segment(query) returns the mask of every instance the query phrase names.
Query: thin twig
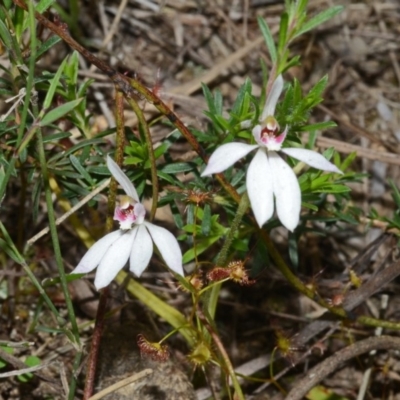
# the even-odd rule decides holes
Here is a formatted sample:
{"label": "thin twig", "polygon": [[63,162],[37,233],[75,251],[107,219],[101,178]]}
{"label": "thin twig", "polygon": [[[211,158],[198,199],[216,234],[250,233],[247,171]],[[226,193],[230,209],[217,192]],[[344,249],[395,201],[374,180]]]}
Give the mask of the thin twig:
{"label": "thin twig", "polygon": [[146,369],[142,371],[129,377],[122,380],[110,386],[98,393],[88,399],[89,400],[99,400],[107,395],[120,389],[121,388],[141,379],[153,373],[153,370],[149,369]]}
{"label": "thin twig", "polygon": [[[56,219],[55,224],[59,225],[67,219],[67,218],[78,210],[98,194],[107,187],[110,183],[110,179],[108,179],[81,200],[67,212],[60,217]],[[30,246],[38,240],[49,232],[49,227],[46,227],[27,241],[27,245]]]}
{"label": "thin twig", "polygon": [[376,350],[381,350],[398,349],[400,346],[400,338],[389,336],[383,336],[379,337],[373,337],[355,343],[337,352],[307,372],[306,376],[297,382],[295,386],[291,390],[286,397],[285,400],[300,400],[315,386],[331,373],[339,369],[342,364],[350,359],[375,349]]}

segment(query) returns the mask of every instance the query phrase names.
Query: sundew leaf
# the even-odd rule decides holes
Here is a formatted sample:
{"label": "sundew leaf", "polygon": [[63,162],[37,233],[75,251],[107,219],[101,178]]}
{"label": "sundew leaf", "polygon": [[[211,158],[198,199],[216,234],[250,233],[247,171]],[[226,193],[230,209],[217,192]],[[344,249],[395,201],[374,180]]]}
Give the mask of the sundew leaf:
{"label": "sundew leaf", "polygon": [[342,11],[345,8],[342,6],[334,6],[322,12],[311,18],[311,19],[304,23],[300,30],[296,33],[295,37],[297,37],[313,29],[327,21],[331,19]]}

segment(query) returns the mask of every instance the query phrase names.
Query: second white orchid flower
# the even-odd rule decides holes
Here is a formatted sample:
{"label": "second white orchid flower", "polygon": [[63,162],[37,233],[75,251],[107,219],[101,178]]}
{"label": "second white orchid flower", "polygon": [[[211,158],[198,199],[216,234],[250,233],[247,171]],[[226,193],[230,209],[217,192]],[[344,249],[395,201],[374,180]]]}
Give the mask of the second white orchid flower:
{"label": "second white orchid flower", "polygon": [[320,154],[314,151],[298,148],[281,148],[287,134],[288,127],[281,134],[279,125],[274,116],[277,102],[283,90],[283,79],[280,74],[276,79],[272,87],[260,118],[260,123],[253,128],[252,133],[257,144],[251,145],[243,143],[230,143],[220,146],[211,156],[202,176],[207,176],[224,171],[252,151],[258,149],[248,168],[246,178],[246,184],[251,206],[258,224],[260,227],[272,217],[274,212],[274,197],[278,217],[284,227],[291,231],[295,229],[299,222],[301,207],[301,192],[297,178],[292,169],[277,153],[280,152],[297,159],[317,169],[338,173],[342,173],[339,169]]}
{"label": "second white orchid flower", "polygon": [[153,253],[153,242],[157,247],[166,264],[171,270],[180,275],[184,275],[182,264],[182,253],[176,238],[166,229],[145,221],[145,208],[140,202],[136,189],[130,180],[113,160],[108,155],[106,164],[113,176],[125,191],[126,195],[122,197],[119,205],[115,207],[114,219],[120,223],[120,229],[108,234],[94,244],[84,256],[72,273],[87,273],[98,267],[94,283],[97,290],[108,285],[129,260],[129,270],[139,277],[147,266]]}

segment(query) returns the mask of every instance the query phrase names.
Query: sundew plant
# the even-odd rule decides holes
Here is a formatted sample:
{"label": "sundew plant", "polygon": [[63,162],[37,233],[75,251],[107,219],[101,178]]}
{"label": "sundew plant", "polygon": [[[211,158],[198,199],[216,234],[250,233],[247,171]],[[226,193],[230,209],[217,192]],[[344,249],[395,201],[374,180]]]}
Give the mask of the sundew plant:
{"label": "sundew plant", "polygon": [[[170,332],[157,343],[146,343],[146,349],[162,362],[161,343],[175,335],[185,342],[188,361],[197,375],[209,376],[209,368],[219,368],[221,397],[245,399],[245,385],[236,372],[229,353],[224,346],[217,313],[224,285],[252,286],[256,290],[260,274],[266,268],[278,270],[288,284],[339,319],[347,319],[347,312],[340,302],[329,302],[297,274],[302,251],[300,244],[305,234],[328,235],[358,221],[360,210],[349,206],[351,192],[347,183],[359,180],[360,176],[349,169],[356,154],[343,158],[333,147],[322,152],[316,145],[316,138],[322,130],[336,126],[332,121],[309,122],[314,108],[322,102],[329,77],[324,75],[306,92],[290,72],[295,67],[301,68],[301,58],[291,52],[291,43],[341,13],[341,7],[333,7],[312,16],[307,15],[307,0],[286,0],[277,35],[273,35],[265,20],[259,17],[258,24],[269,54],[269,63],[260,60],[259,74],[263,79],[261,96],[254,95],[249,77],[238,90],[234,103],[227,107],[220,90],[202,86],[208,122],[203,129],[188,126],[168,107],[159,91],[149,88],[140,80],[118,72],[74,40],[68,31],[77,29],[73,19],[54,1],[6,0],[0,6],[0,42],[9,64],[1,67],[0,94],[7,102],[0,110],[0,180],[2,265],[11,265],[40,297],[29,318],[29,333],[43,331],[65,336],[72,345],[73,360],[67,373],[67,398],[72,399],[83,390],[83,399],[92,396],[98,349],[101,344],[102,327],[109,316],[106,304],[112,291],[116,286],[140,301],[168,324]],[[116,127],[92,135],[88,93],[94,79],[79,79],[79,59],[81,55],[113,83]],[[83,337],[87,328],[78,320],[71,292],[71,282],[85,280],[93,284],[99,301],[89,357],[84,359]],[[186,293],[188,304],[183,308],[175,307],[140,282],[143,271],[152,272],[156,268],[167,273],[177,292]],[[72,50],[53,72],[36,69],[38,61],[62,39]],[[44,276],[33,259],[36,243],[44,238],[48,241],[57,268]],[[67,223],[82,251],[73,264],[66,262],[60,226]],[[168,150],[178,141],[190,145],[192,158],[175,161]],[[39,233],[30,239],[10,225],[11,218],[4,217],[13,213],[18,230],[30,221]],[[124,110],[128,107],[135,113],[138,123],[136,131],[125,125]],[[142,110],[146,102],[154,105],[161,117],[149,122]],[[155,211],[166,206],[172,215],[168,226],[157,220]],[[155,146],[152,139],[154,123],[169,131]],[[289,353],[291,342],[282,336],[276,345],[283,355]],[[357,321],[368,326],[380,326],[380,320],[359,316]],[[19,208],[9,200],[17,188],[20,192]],[[84,360],[87,364],[85,380],[78,373]],[[62,306],[56,301],[54,292],[62,293]],[[47,35],[39,34],[39,28],[46,28]],[[27,210],[24,205],[29,197],[31,206]],[[400,225],[394,218],[390,226]],[[51,17],[57,11],[62,17]]]}

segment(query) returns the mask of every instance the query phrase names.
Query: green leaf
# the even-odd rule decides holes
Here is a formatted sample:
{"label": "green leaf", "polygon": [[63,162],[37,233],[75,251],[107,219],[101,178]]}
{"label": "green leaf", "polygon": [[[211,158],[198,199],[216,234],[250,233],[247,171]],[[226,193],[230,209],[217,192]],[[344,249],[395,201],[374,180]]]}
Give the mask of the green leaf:
{"label": "green leaf", "polygon": [[166,181],[172,185],[177,185],[181,186],[179,182],[176,181],[176,179],[174,179],[174,175],[164,173],[164,172],[157,170],[157,176]]}
{"label": "green leaf", "polygon": [[281,55],[287,43],[287,37],[288,29],[289,17],[288,15],[285,11],[281,16],[279,32],[278,41],[278,50]]}
{"label": "green leaf", "polygon": [[5,49],[8,49],[10,52],[13,48],[13,43],[11,35],[9,30],[5,24],[1,19],[0,22],[0,37],[2,40],[4,44]]}
{"label": "green leaf", "polygon": [[173,143],[170,143],[164,142],[154,150],[154,155],[156,159],[157,159],[163,155],[168,149],[171,145]]}
{"label": "green leaf", "polygon": [[222,115],[223,109],[223,99],[221,91],[217,89],[214,93],[214,103],[217,116],[218,115]]}
{"label": "green leaf", "polygon": [[320,98],[322,95],[327,85],[328,81],[328,75],[324,75],[314,86],[309,92],[307,96],[307,97],[314,98]]}
{"label": "green leaf", "polygon": [[264,38],[265,42],[270,54],[271,60],[274,64],[277,60],[277,53],[275,43],[270,30],[266,22],[263,18],[259,16],[257,19],[258,21],[259,27]]}
{"label": "green leaf", "polygon": [[[29,367],[33,367],[39,365],[40,365],[41,361],[37,356],[28,356],[25,361],[25,364]],[[25,383],[29,381],[33,378],[33,374],[31,373],[25,373],[27,374],[22,374],[18,376],[18,380],[21,382]]]}
{"label": "green leaf", "polygon": [[[12,354],[13,352],[13,348],[6,346],[0,346],[1,349],[8,354]],[[0,358],[0,368],[4,368],[7,364],[4,360]]]}
{"label": "green leaf", "polygon": [[352,163],[356,158],[357,157],[357,153],[355,152],[351,152],[340,165],[339,168],[342,171],[346,171]]}
{"label": "green leaf", "polygon": [[56,44],[61,41],[61,38],[59,36],[53,35],[42,44],[37,51],[37,58],[39,57],[47,51]]}
{"label": "green leaf", "polygon": [[49,143],[58,141],[62,139],[71,137],[72,136],[71,132],[60,132],[52,134],[51,134],[43,138],[43,143]]}
{"label": "green leaf", "polygon": [[324,386],[320,385],[315,387],[307,394],[306,398],[309,400],[349,400],[349,398],[337,394],[331,390]]}
{"label": "green leaf", "polygon": [[239,115],[239,116],[243,113],[243,109],[245,111],[243,106],[244,98],[249,96],[250,94],[251,96],[252,86],[251,79],[247,78],[243,84],[240,88],[237,95],[231,110],[231,114]]}
{"label": "green leaf", "polygon": [[67,114],[75,108],[83,99],[84,98],[80,98],[66,103],[48,112],[40,121],[40,126],[46,126],[57,120]]}
{"label": "green leaf", "polygon": [[42,14],[56,1],[54,0],[41,0],[35,7],[35,11],[36,11],[41,14]]}
{"label": "green leaf", "polygon": [[90,185],[94,186],[96,184],[95,183],[88,172],[86,170],[81,164],[79,160],[73,155],[70,155],[69,160],[70,158],[71,163],[74,167]]}
{"label": "green leaf", "polygon": [[304,23],[300,30],[296,33],[295,37],[297,37],[313,29],[327,21],[331,19],[342,11],[345,8],[342,6],[335,6],[323,11]]}
{"label": "green leaf", "polygon": [[217,109],[214,102],[214,98],[210,90],[206,84],[201,83],[202,88],[205,99],[209,110],[211,114],[216,115],[217,113]]}
{"label": "green leaf", "polygon": [[337,124],[333,121],[325,121],[327,122],[322,122],[303,126],[298,129],[299,132],[303,132],[320,131],[327,129],[333,128],[337,126]]}
{"label": "green leaf", "polygon": [[204,236],[208,236],[210,234],[211,228],[211,208],[209,204],[206,204],[204,207],[204,211],[201,228],[202,233]]}
{"label": "green leaf", "polygon": [[[128,282],[126,289],[134,296],[140,300],[158,315],[160,316],[172,326],[177,329],[180,329],[180,333],[184,336],[189,345],[193,345],[195,333],[188,323],[186,317],[182,314],[174,307],[171,306],[162,300],[133,279],[131,278]],[[116,276],[116,280],[120,285],[125,281],[128,276],[126,272],[122,271]]]}
{"label": "green leaf", "polygon": [[194,167],[191,163],[178,162],[178,163],[169,164],[162,168],[162,172],[169,174],[174,174],[191,171],[195,168]]}
{"label": "green leaf", "polygon": [[196,241],[195,248],[190,248],[183,256],[183,264],[185,264],[193,260],[194,260],[195,256],[198,256],[208,249],[213,244],[220,239],[220,236],[210,236],[210,237],[202,239]]}
{"label": "green leaf", "polygon": [[296,11],[298,15],[301,15],[305,13],[306,11],[307,3],[308,5],[308,0],[298,0],[297,3],[297,9]]}
{"label": "green leaf", "polygon": [[43,103],[43,107],[46,111],[50,108],[53,98],[55,92],[59,83],[60,78],[66,63],[66,59],[64,59],[62,63],[58,69],[54,77],[51,79],[49,89],[48,87],[47,93],[45,99]]}
{"label": "green leaf", "polygon": [[68,81],[69,89],[70,93],[72,90],[73,87],[74,89],[78,82],[77,80],[78,76],[79,62],[79,57],[78,52],[74,51],[70,57],[69,58],[64,70],[65,73],[69,79]]}
{"label": "green leaf", "polygon": [[393,180],[390,179],[389,182],[390,187],[391,187],[393,192],[392,195],[394,202],[395,202],[398,209],[400,208],[400,194],[399,190],[393,181]]}
{"label": "green leaf", "polygon": [[0,248],[12,259],[16,262],[19,263],[21,262],[20,256],[1,238],[0,239]]}

